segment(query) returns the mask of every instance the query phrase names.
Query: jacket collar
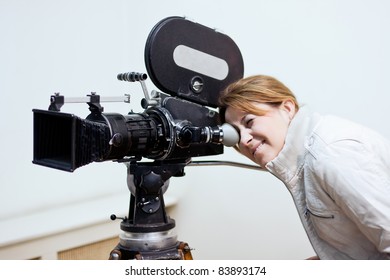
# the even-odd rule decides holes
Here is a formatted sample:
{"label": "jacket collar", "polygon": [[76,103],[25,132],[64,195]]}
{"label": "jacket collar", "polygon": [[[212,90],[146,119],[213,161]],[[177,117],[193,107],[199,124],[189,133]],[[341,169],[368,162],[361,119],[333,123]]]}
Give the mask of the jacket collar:
{"label": "jacket collar", "polygon": [[310,112],[309,108],[305,107],[301,107],[290,123],[284,146],[276,158],[266,164],[266,169],[285,183],[288,187],[292,187],[294,184],[297,176],[303,166],[306,153],[306,149],[305,148],[315,127],[319,121],[320,117],[318,114],[314,114]]}

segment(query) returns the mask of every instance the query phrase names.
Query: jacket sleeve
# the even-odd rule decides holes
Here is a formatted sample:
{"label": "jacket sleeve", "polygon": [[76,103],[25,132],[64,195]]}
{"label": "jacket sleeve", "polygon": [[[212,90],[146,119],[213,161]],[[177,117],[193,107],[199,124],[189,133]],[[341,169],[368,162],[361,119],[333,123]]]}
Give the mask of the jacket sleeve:
{"label": "jacket sleeve", "polygon": [[341,209],[357,226],[361,231],[377,248],[380,252],[387,253],[390,257],[390,147],[387,142],[369,143],[364,143],[356,140],[344,139],[328,144],[318,159],[318,171],[324,183],[323,187]]}

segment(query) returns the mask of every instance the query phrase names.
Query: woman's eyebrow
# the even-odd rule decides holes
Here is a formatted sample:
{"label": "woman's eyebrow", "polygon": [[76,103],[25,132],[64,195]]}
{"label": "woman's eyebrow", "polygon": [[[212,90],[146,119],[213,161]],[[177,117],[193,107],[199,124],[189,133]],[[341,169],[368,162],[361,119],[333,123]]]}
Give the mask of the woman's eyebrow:
{"label": "woman's eyebrow", "polygon": [[245,126],[246,124],[246,118],[247,118],[249,114],[246,114],[242,116],[240,120],[240,123]]}

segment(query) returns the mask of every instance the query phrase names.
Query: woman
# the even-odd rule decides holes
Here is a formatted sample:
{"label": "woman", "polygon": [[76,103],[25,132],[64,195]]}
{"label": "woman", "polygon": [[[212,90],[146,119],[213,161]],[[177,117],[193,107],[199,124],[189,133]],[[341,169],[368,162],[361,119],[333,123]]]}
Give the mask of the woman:
{"label": "woman", "polygon": [[305,107],[300,108],[295,96],[284,84],[269,76],[258,75],[242,79],[232,84],[220,95],[220,114],[224,121],[234,126],[240,134],[240,141],[235,148],[242,154],[256,163],[263,169],[273,174],[285,184],[292,196],[309,239],[319,259],[390,259],[390,142],[373,131],[346,120],[332,116],[322,116],[311,112]]}

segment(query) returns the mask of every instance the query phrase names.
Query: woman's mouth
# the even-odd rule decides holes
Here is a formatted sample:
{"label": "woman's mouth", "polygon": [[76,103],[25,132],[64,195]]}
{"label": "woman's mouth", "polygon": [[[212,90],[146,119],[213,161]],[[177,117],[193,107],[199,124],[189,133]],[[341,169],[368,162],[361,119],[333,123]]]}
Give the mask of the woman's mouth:
{"label": "woman's mouth", "polygon": [[256,153],[257,152],[260,150],[265,143],[266,141],[265,140],[261,140],[258,146],[253,150],[252,155],[254,156]]}

